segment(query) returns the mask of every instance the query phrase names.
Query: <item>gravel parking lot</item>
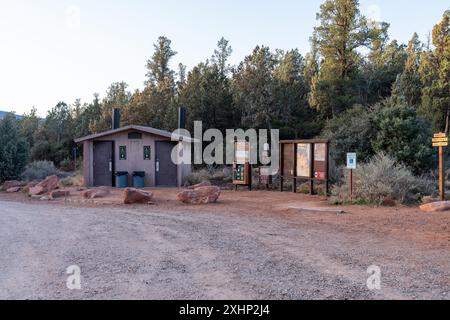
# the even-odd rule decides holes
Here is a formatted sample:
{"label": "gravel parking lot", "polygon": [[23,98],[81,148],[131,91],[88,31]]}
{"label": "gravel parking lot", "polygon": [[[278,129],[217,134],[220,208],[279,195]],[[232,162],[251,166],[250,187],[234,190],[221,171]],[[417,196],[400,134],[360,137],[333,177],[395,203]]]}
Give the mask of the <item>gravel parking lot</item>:
{"label": "gravel parking lot", "polygon": [[[156,206],[102,206],[20,201],[0,195],[0,299],[441,299],[448,300],[450,295],[450,242],[449,215],[444,213],[425,216],[416,209],[344,208],[348,214],[303,212],[287,208],[287,204],[296,203],[320,205],[321,199],[297,195],[262,192],[225,193],[218,204],[199,207],[184,206],[171,201],[174,191],[159,191]],[[69,290],[66,285],[66,268],[74,264],[81,268],[81,290]],[[377,265],[381,271],[381,290],[372,291],[367,288],[368,266]]]}

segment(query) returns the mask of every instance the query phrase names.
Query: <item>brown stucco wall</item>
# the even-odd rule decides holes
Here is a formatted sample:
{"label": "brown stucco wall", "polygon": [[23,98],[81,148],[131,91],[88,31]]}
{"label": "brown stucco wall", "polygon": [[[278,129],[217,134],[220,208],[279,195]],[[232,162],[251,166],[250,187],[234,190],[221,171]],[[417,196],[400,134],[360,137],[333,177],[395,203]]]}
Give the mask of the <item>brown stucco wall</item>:
{"label": "brown stucco wall", "polygon": [[83,173],[85,185],[88,186],[92,185],[92,181],[90,179],[90,169],[91,157],[90,148],[91,142],[89,141],[84,141],[83,144]]}
{"label": "brown stucco wall", "polygon": [[[133,171],[146,171],[145,184],[146,187],[154,187],[156,183],[155,174],[155,149],[156,141],[172,141],[168,138],[146,133],[142,133],[142,139],[134,140],[128,139],[128,133],[135,131],[133,130],[127,131],[107,136],[84,142],[84,161],[83,159],[85,180],[87,186],[93,186],[93,145],[94,141],[114,141],[115,172],[120,171],[127,171],[129,174],[129,185],[132,186],[132,175]],[[185,177],[191,173],[191,165],[182,164],[178,166],[177,177],[178,175],[178,186],[181,186]],[[143,152],[143,146],[151,146],[151,160],[144,160]],[[190,155],[189,143],[180,143],[183,147],[183,157],[189,159]],[[127,150],[127,160],[120,160],[119,150],[120,146],[126,146]]]}

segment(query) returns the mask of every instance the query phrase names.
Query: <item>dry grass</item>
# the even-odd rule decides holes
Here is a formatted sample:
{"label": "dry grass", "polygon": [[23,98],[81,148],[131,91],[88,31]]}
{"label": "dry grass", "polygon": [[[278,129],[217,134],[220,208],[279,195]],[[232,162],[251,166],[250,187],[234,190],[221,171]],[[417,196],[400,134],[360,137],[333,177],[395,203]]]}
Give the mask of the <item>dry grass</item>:
{"label": "dry grass", "polygon": [[85,186],[84,178],[81,174],[77,174],[63,179],[60,181],[60,184],[64,187],[81,187]]}

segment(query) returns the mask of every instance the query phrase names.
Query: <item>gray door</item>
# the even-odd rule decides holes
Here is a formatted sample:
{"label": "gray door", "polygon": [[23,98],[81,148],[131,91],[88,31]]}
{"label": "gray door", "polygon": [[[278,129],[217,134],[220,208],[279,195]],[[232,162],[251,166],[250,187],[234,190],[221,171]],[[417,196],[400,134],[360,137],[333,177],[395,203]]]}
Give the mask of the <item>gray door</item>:
{"label": "gray door", "polygon": [[94,161],[93,168],[94,186],[113,186],[113,149],[113,142],[94,142]]}
{"label": "gray door", "polygon": [[177,165],[172,161],[171,156],[173,148],[178,144],[172,142],[168,142],[156,141],[156,185],[160,187],[177,187]]}

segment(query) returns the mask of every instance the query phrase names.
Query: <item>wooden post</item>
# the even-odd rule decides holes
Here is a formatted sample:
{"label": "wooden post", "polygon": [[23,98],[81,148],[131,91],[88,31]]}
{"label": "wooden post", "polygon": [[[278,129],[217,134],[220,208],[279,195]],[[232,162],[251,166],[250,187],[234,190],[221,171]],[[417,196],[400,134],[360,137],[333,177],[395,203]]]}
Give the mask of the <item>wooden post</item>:
{"label": "wooden post", "polygon": [[315,156],[314,152],[315,148],[314,149],[315,144],[313,143],[311,143],[310,148],[311,155],[310,172],[310,195],[314,195],[315,194],[314,185],[314,168]]}
{"label": "wooden post", "polygon": [[439,183],[440,195],[441,201],[445,201],[445,172],[444,153],[444,149],[441,145],[441,147],[439,147]]}
{"label": "wooden post", "polygon": [[293,172],[293,193],[297,193],[297,144],[294,143],[293,146],[293,152],[294,162],[293,167],[294,165]]}
{"label": "wooden post", "polygon": [[330,176],[329,161],[329,148],[330,144],[329,141],[326,145],[326,173],[325,190],[326,196],[327,198],[330,194],[330,179],[329,174]]}
{"label": "wooden post", "polygon": [[449,141],[448,137],[446,133],[435,133],[432,141],[433,143],[433,147],[438,147],[439,149],[439,183],[440,199],[441,201],[445,201],[446,196],[445,195],[445,166],[444,151],[444,147],[448,147],[448,143]]}
{"label": "wooden post", "polygon": [[283,192],[284,190],[284,144],[280,143],[280,149],[279,147],[280,153],[280,169],[279,167],[280,175],[280,192]]}
{"label": "wooden post", "polygon": [[252,191],[253,175],[253,166],[249,163],[247,164],[248,172],[248,176],[249,174],[248,181],[248,190],[251,191]]}

